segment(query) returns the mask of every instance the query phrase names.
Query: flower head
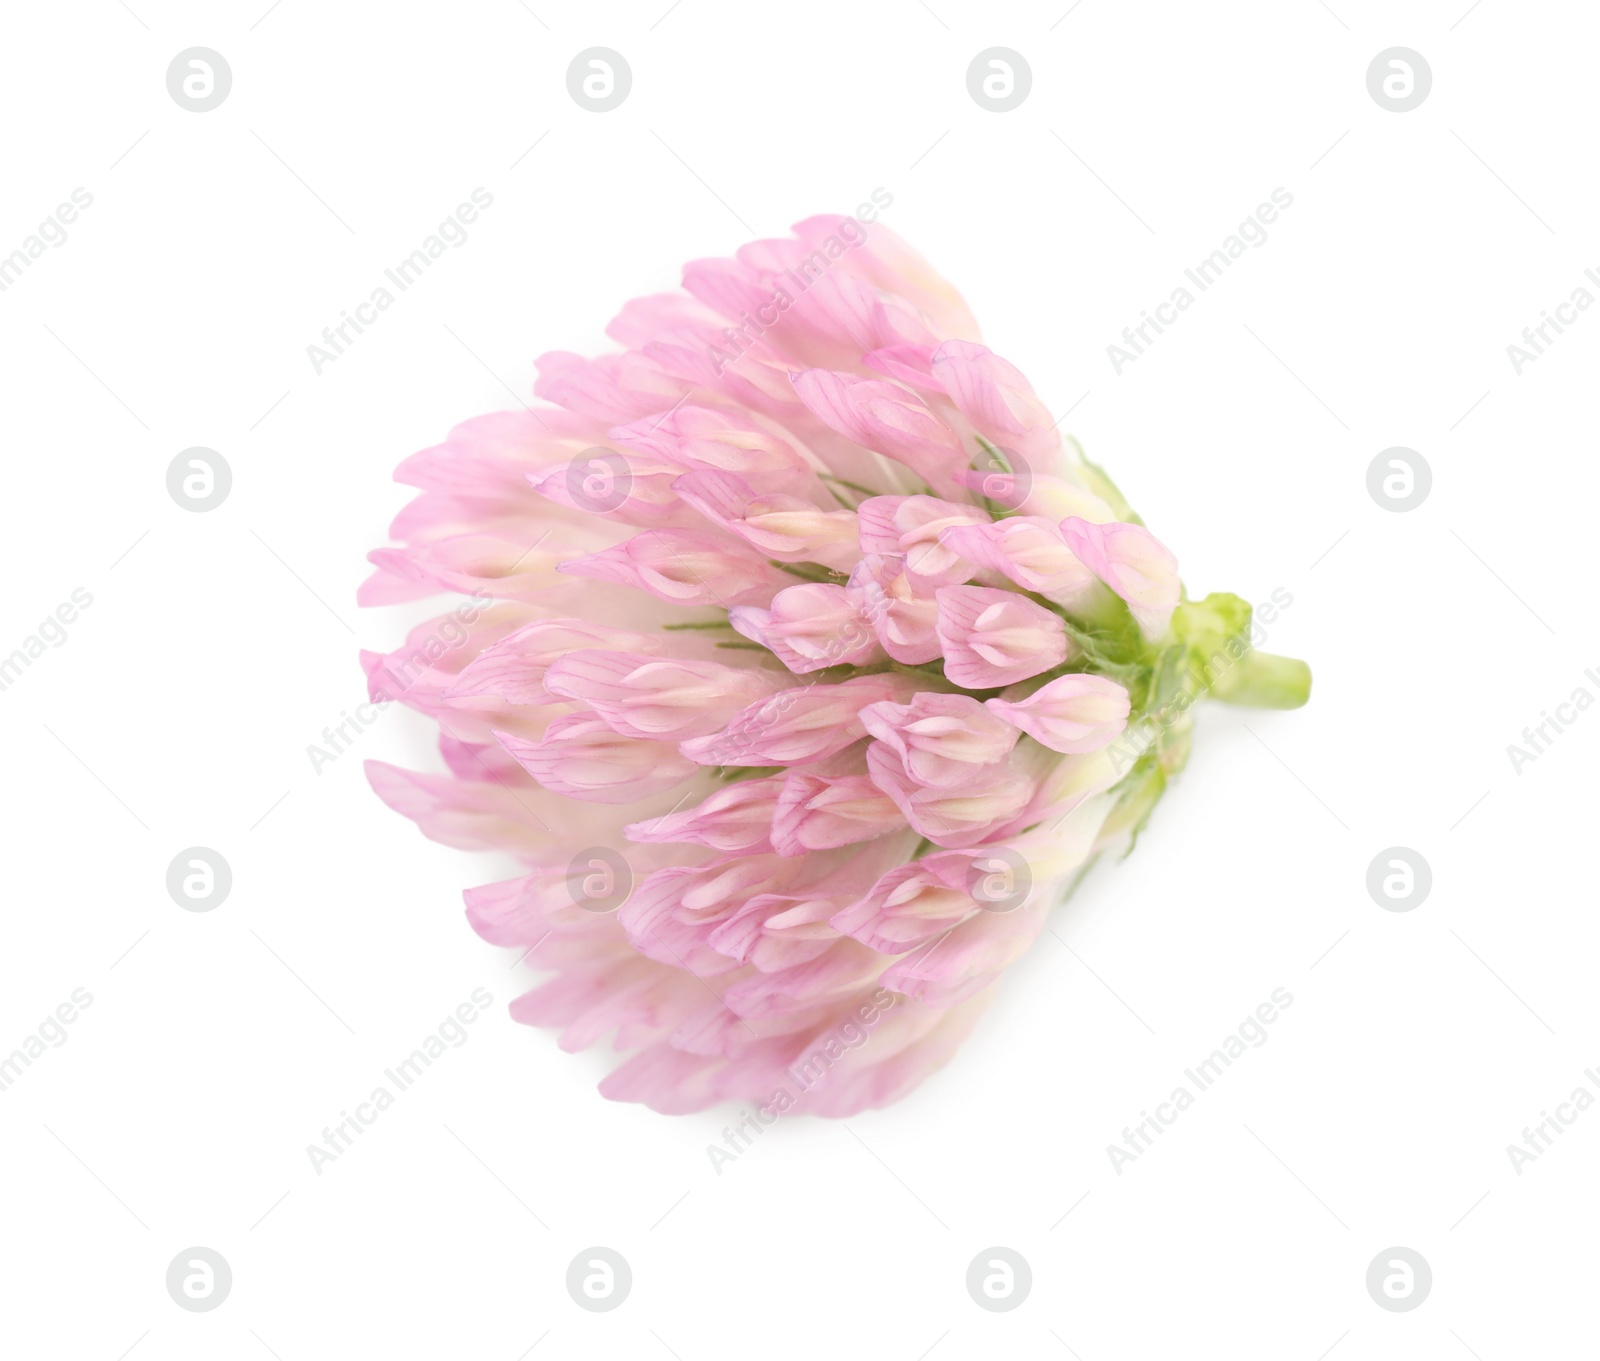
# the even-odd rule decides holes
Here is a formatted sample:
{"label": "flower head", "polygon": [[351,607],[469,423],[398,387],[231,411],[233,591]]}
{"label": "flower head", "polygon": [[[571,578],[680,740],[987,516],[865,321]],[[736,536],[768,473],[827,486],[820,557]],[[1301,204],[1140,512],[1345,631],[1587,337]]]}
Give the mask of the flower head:
{"label": "flower head", "polygon": [[1009,965],[1027,951],[1070,884],[1104,847],[1128,843],[1187,752],[1191,702],[1210,690],[1232,702],[1294,703],[1305,699],[1305,668],[1249,650],[1250,611],[1232,596],[1185,601],[1172,554],[1138,522],[1113,484],[1062,437],[1024,375],[984,346],[959,295],[891,233],[853,218],[817,217],[727,259],[691,263],[681,293],[632,301],[608,328],[625,350],[600,358],[545,354],[534,390],[549,406],[476,418],[399,466],[398,479],[418,487],[360,595],[366,605],[458,592],[472,598],[390,655],[363,654],[373,695],[400,699],[439,724],[447,775],[368,765],[375,791],[438,841],[516,856],[522,873],[465,894],[470,924],[551,976],[512,1004],[516,1019],[557,1029],[569,1049],[607,1037],[627,1056],[601,1085],[605,1095],[679,1113],[726,1100],[840,1116],[895,1100],[952,1057]]}

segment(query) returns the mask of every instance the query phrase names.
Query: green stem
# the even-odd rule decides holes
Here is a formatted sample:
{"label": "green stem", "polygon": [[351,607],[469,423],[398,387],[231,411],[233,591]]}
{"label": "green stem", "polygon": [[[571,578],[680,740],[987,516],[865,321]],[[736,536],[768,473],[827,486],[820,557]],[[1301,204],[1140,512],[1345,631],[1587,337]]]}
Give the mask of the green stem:
{"label": "green stem", "polygon": [[836,570],[809,563],[789,563],[768,559],[770,565],[810,583],[839,584],[846,581],[846,576]]}
{"label": "green stem", "polygon": [[874,498],[883,494],[872,489],[829,473],[818,473],[819,479],[828,482],[837,484],[859,493],[867,498]]}
{"label": "green stem", "polygon": [[1306,662],[1252,650],[1216,679],[1210,695],[1221,702],[1252,707],[1290,709],[1299,707],[1308,701],[1311,684],[1311,674]]}

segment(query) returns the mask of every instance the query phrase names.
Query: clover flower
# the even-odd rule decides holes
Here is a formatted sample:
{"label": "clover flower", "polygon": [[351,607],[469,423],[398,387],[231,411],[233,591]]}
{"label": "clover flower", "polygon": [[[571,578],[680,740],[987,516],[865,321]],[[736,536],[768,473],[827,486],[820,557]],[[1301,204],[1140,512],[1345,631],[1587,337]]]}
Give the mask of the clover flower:
{"label": "clover flower", "polygon": [[1097,854],[1130,846],[1189,749],[1192,704],[1203,696],[1288,708],[1307,698],[1305,666],[1254,651],[1249,607],[1233,595],[1187,600],[1172,553],[1141,524],[1110,479],[1066,440],[1021,372],[985,346],[961,297],[894,235],[848,217],[815,217],[778,239],[686,267],[684,292],[633,300],[608,327],[620,354],[545,354],[534,391],[549,406],[477,417],[400,465],[396,478],[416,488],[359,599],[376,606],[452,592],[469,598],[390,655],[362,654],[374,698],[398,699],[438,722],[445,774],[368,764],[374,790],[436,841],[512,854],[523,872],[464,894],[471,926],[551,976],[511,1005],[516,1020],[557,1029],[568,1050],[609,1037],[626,1056],[600,1086],[606,1096],[680,1113],[731,1100],[756,1106],[763,1123],[790,1109],[839,1116],[896,1100],[953,1056],[1009,968],[1034,944],[1050,912]]}

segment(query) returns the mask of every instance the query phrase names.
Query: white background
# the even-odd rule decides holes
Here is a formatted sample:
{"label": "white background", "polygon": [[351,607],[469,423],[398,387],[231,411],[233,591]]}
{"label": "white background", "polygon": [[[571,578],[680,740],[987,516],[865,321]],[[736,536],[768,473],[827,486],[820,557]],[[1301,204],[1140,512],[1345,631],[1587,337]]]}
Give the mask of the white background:
{"label": "white background", "polygon": [[[0,1053],[82,986],[94,1002],[0,1100],[4,1195],[2,1351],[27,1358],[636,1357],[1280,1357],[1564,1356],[1592,1331],[1596,1112],[1517,1175],[1505,1150],[1597,1064],[1592,779],[1600,712],[1591,711],[1518,775],[1505,748],[1600,665],[1592,592],[1597,312],[1516,375],[1505,348],[1600,266],[1592,139],[1600,24],[1588,5],[1288,0],[1243,4],[846,0],[794,5],[483,0],[451,6],[87,0],[7,8],[0,66],[6,149],[0,253],[15,248],[79,185],[95,203],[0,299],[6,466],[1,653],[82,586],[95,603],[1,698],[11,872],[0,966]],[[569,1056],[504,1012],[533,977],[466,927],[458,892],[510,870],[427,842],[368,791],[362,757],[433,768],[426,723],[396,708],[318,775],[305,749],[364,694],[355,651],[397,645],[407,612],[355,610],[365,556],[405,498],[391,467],[465,417],[528,397],[536,353],[607,348],[600,329],[626,298],[674,286],[680,264],[860,202],[878,185],[895,198],[883,218],[962,289],[995,349],[1019,365],[1180,558],[1190,592],[1293,593],[1267,647],[1310,660],[1317,683],[1302,712],[1205,711],[1190,764],[1129,861],[1097,868],[951,1065],[897,1107],[842,1122],[783,1120],[718,1177],[704,1151],[737,1110],[671,1119],[597,1096],[605,1055]],[[304,1151],[477,986],[494,994],[491,1012],[339,1161],[316,1176]],[[305,350],[478,185],[495,196],[469,236],[319,377]],[[1295,197],[1269,236],[1119,377],[1105,350],[1280,185]],[[1295,1001],[1251,1052],[1120,1176],[1105,1151],[1278,986]],[[615,1313],[581,1312],[563,1285],[568,1261],[598,1243],[629,1259],[634,1292]],[[969,1260],[997,1244],[1028,1258],[1034,1293],[1010,1314],[978,1310],[963,1285]],[[180,912],[163,884],[171,857],[197,844],[226,856],[235,885],[217,911]],[[168,1261],[193,1244],[222,1253],[235,1284],[216,1312],[181,1312],[163,1286]],[[166,495],[167,463],[193,444],[221,451],[235,481],[219,510],[188,514]],[[571,56],[599,44],[624,53],[635,83],[615,113],[580,110],[564,84]],[[1371,858],[1396,844],[1426,856],[1435,884],[1417,911],[1382,912],[1364,888]],[[1421,1309],[1386,1313],[1366,1293],[1367,1263],[1393,1244],[1421,1252],[1435,1281]],[[1034,89],[1014,113],[985,112],[966,93],[967,63],[996,44],[1026,56]],[[200,44],[228,58],[233,91],[212,113],[180,110],[164,86],[171,57]],[[1422,452],[1435,484],[1419,510],[1387,513],[1366,492],[1368,462],[1394,444]],[[1385,112],[1366,92],[1368,62],[1396,44],[1425,54],[1434,88],[1415,112]]]}

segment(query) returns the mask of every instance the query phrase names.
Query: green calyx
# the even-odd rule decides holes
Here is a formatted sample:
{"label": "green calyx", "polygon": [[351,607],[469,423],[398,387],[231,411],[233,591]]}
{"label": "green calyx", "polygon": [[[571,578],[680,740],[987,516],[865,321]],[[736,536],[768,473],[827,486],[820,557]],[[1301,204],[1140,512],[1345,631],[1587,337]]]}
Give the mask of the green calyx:
{"label": "green calyx", "polygon": [[1295,709],[1309,700],[1311,671],[1304,661],[1261,652],[1252,643],[1257,631],[1251,606],[1233,593],[1214,593],[1198,601],[1184,600],[1175,609],[1166,639],[1143,647],[1135,683],[1128,685],[1133,703],[1123,741],[1132,749],[1148,741],[1113,791],[1119,796],[1101,834],[1107,842],[1125,836],[1129,853],[1172,777],[1182,769],[1190,750],[1193,706],[1205,697],[1240,706]]}
{"label": "green calyx", "polygon": [[1182,651],[1182,670],[1197,683],[1196,699],[1206,695],[1227,703],[1253,707],[1292,709],[1307,703],[1311,684],[1310,668],[1302,661],[1261,652],[1253,646],[1254,627],[1251,607],[1236,595],[1215,592],[1199,601],[1180,603],[1172,619],[1172,633]]}

